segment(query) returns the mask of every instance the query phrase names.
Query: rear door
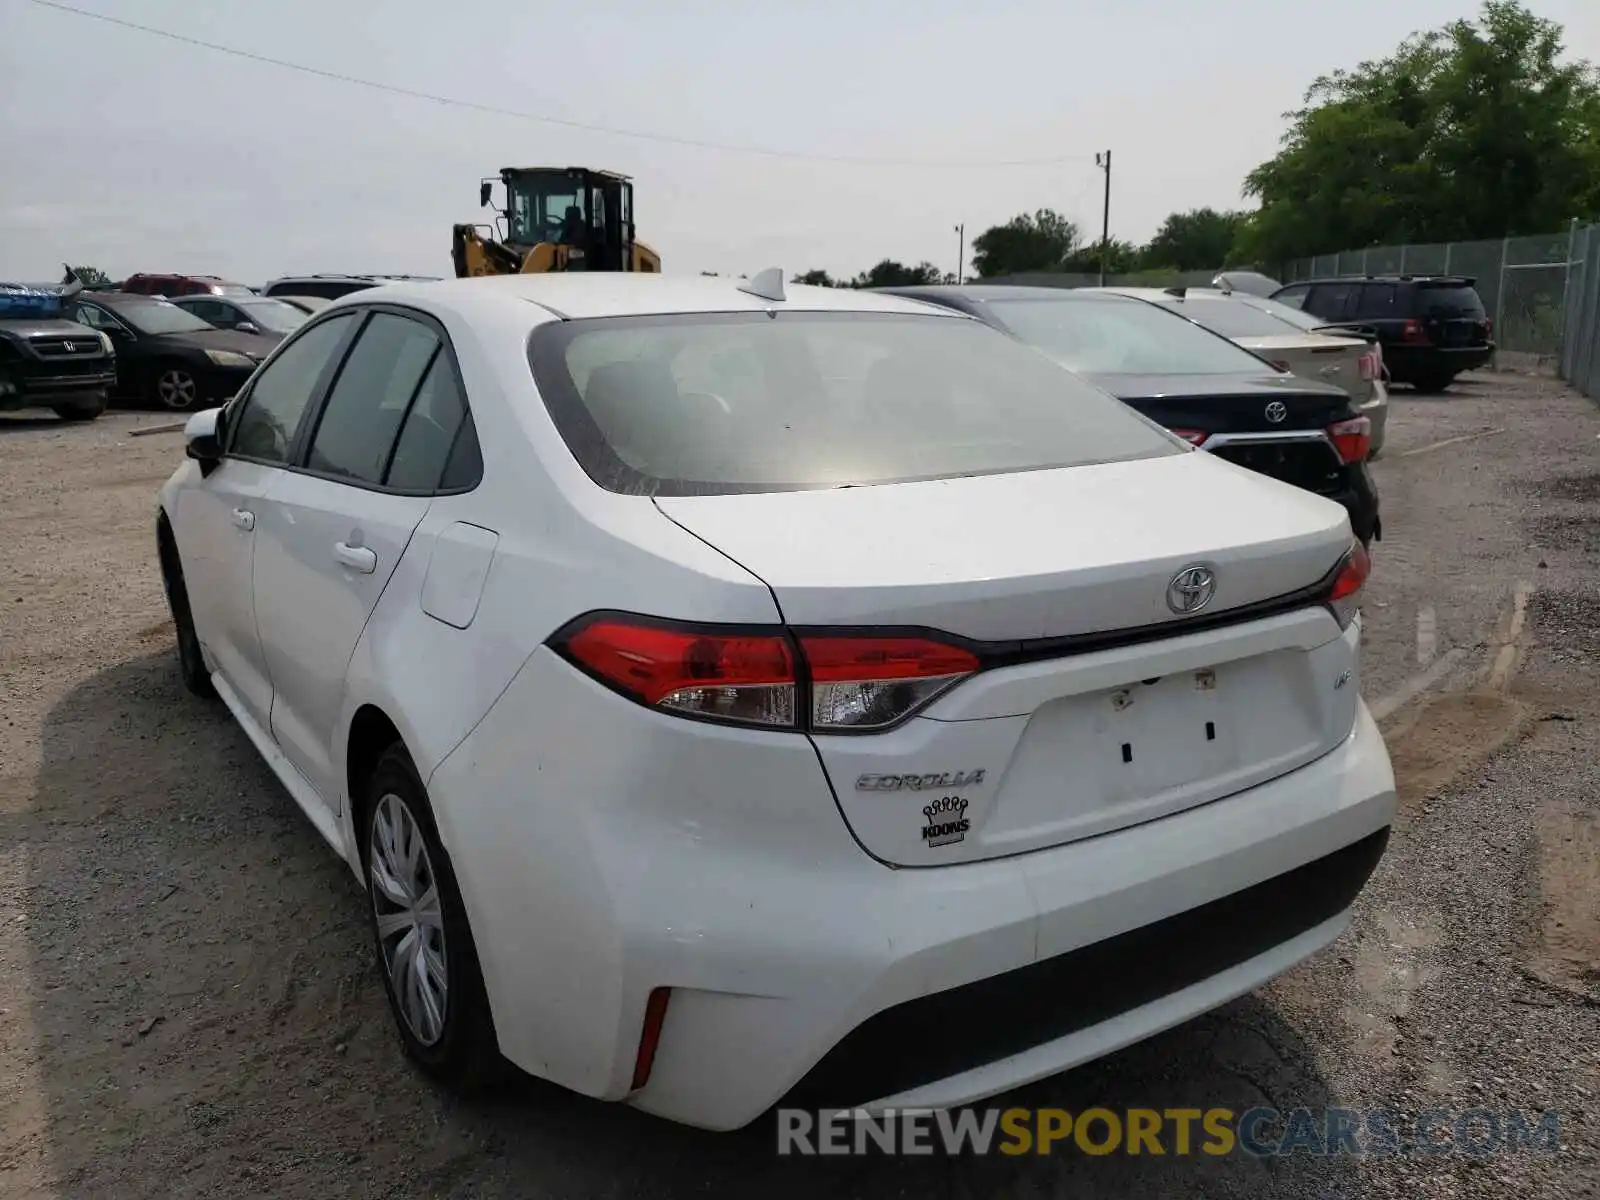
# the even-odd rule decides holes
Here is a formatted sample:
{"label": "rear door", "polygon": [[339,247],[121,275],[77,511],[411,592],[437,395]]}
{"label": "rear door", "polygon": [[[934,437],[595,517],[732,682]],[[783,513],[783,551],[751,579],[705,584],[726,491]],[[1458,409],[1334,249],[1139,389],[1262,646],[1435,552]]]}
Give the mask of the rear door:
{"label": "rear door", "polygon": [[407,544],[430,504],[435,487],[390,487],[391,469],[408,415],[420,392],[437,385],[440,372],[454,372],[440,330],[420,314],[380,309],[360,318],[364,322],[296,456],[295,469],[285,472],[258,524],[254,599],[264,653],[273,686],[270,729],[283,751],[333,810],[343,791],[333,769],[333,739],[342,702],[346,669],[362,632]]}
{"label": "rear door", "polygon": [[1487,344],[1490,332],[1488,317],[1480,297],[1472,286],[1461,283],[1418,281],[1415,290],[1417,315],[1430,341],[1436,345],[1449,348],[1480,347]]}

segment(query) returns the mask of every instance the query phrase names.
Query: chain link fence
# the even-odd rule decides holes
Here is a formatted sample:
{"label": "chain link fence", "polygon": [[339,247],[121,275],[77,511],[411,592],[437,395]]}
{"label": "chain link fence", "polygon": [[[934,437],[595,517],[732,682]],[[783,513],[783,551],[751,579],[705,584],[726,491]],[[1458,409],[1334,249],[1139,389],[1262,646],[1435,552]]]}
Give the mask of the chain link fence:
{"label": "chain link fence", "polygon": [[1566,280],[1563,329],[1559,366],[1560,376],[1590,398],[1600,400],[1600,224],[1574,231],[1570,254],[1571,267]]}
{"label": "chain link fence", "polygon": [[1313,278],[1386,274],[1436,275],[1451,274],[1471,277],[1494,323],[1497,350],[1554,361],[1561,355],[1567,330],[1566,303],[1569,276],[1578,256],[1580,231],[1573,229],[1557,234],[1476,241],[1372,247],[1294,260],[1284,266],[1285,283]]}

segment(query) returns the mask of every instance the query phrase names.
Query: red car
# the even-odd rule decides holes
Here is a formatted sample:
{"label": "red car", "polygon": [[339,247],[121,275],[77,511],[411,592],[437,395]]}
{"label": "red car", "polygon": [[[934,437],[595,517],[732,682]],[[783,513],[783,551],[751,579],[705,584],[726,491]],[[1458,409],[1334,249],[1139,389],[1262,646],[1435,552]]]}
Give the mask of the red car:
{"label": "red car", "polygon": [[213,276],[196,275],[137,273],[128,277],[120,286],[121,291],[127,293],[172,297],[201,294],[220,295],[252,295],[251,288]]}

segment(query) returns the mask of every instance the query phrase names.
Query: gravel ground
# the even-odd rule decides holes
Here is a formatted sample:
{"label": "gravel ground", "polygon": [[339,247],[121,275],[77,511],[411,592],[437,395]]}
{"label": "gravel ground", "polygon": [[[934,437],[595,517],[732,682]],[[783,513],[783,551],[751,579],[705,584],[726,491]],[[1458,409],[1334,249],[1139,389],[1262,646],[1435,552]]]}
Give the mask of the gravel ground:
{"label": "gravel ground", "polygon": [[1432,1108],[1560,1111],[1558,1154],[1224,1157],[777,1160],[769,1124],[734,1135],[705,1135],[529,1082],[470,1105],[434,1091],[400,1062],[366,944],[361,895],[228,719],[180,691],[153,553],[154,494],[179,453],[176,435],[128,436],[163,417],[115,413],[88,427],[0,416],[0,1036],[0,1196],[123,1198],[282,1195],[393,1197],[945,1196],[1600,1197],[1600,688],[1600,413],[1550,380],[1484,375],[1439,398],[1396,391],[1386,453],[1375,466],[1387,521],[1367,604],[1364,691],[1383,717],[1404,795],[1391,846],[1341,943],[1257,994],[1154,1040],[1000,1102],[1067,1106],[1385,1107],[1407,1116]]}

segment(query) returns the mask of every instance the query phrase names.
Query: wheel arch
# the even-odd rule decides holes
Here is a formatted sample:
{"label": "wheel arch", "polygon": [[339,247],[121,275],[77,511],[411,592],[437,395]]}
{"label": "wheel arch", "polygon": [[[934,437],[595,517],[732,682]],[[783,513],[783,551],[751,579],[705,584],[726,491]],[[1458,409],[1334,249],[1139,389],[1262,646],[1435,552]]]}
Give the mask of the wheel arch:
{"label": "wheel arch", "polygon": [[398,743],[404,747],[406,743],[396,724],[380,706],[369,702],[361,705],[352,716],[346,740],[345,783],[348,798],[353,850],[361,868],[361,878],[365,878],[366,848],[361,834],[370,800],[366,793],[366,783],[381,756],[389,747]]}

